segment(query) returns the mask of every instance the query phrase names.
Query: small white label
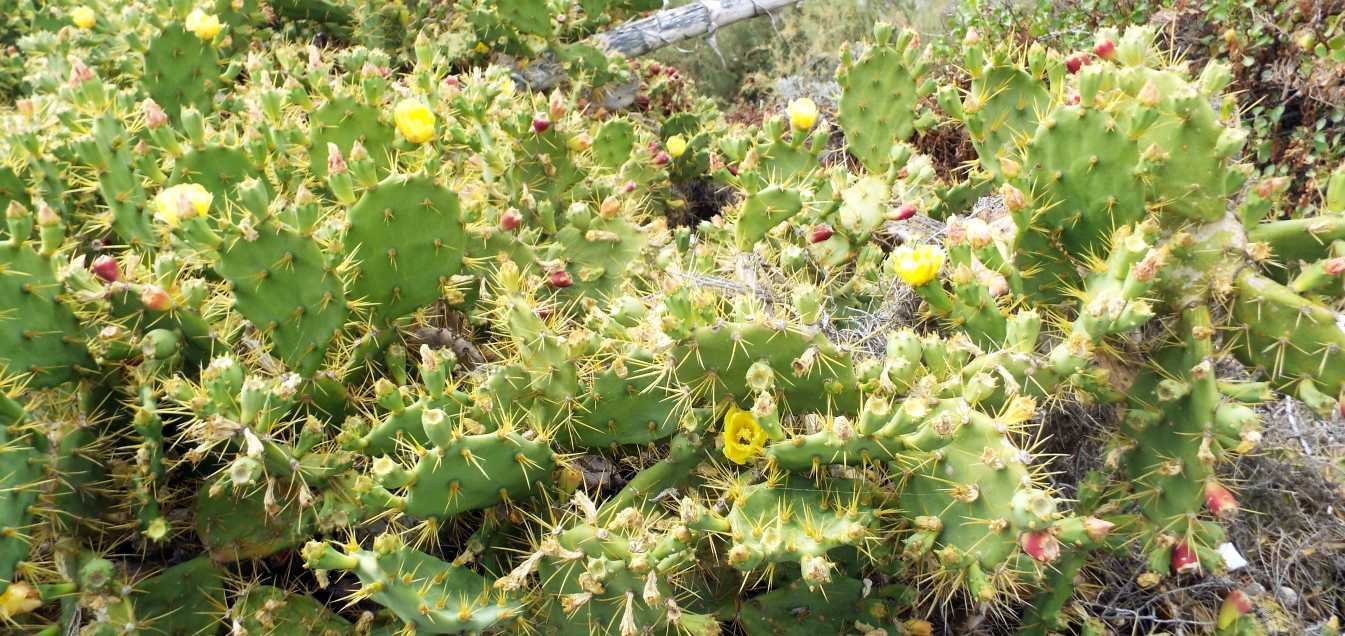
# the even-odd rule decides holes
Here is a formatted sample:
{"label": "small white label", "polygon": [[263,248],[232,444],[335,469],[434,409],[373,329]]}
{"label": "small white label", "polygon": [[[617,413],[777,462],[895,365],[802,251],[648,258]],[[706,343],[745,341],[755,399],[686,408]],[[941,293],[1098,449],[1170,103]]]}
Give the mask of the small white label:
{"label": "small white label", "polygon": [[1226,542],[1217,547],[1217,551],[1222,557],[1229,571],[1235,571],[1245,567],[1249,564],[1233,544]]}

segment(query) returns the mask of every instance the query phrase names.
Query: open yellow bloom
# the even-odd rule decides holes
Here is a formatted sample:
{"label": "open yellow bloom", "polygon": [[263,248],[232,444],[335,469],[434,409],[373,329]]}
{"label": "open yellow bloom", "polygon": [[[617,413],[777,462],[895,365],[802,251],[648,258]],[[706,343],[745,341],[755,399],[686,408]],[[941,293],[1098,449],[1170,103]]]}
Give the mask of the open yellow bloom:
{"label": "open yellow bloom", "polygon": [[154,199],[154,218],[171,228],[176,228],[181,221],[199,216],[204,216],[208,211],[214,196],[201,185],[192,183],[186,183],[173,186],[163,191]]}
{"label": "open yellow bloom", "polygon": [[85,6],[80,6],[71,10],[70,16],[73,23],[76,27],[85,30],[91,29],[96,24],[96,15],[92,8]]}
{"label": "open yellow bloom", "polygon": [[736,464],[745,464],[753,457],[761,453],[768,436],[758,424],[751,412],[740,409],[737,405],[731,405],[728,412],[725,416],[723,429],[724,455]]}
{"label": "open yellow bloom", "polygon": [[941,248],[931,245],[921,245],[914,247],[903,245],[896,250],[893,255],[896,266],[896,272],[907,284],[918,287],[932,281],[940,270],[945,258],[945,254]]}
{"label": "open yellow bloom", "polygon": [[17,616],[29,613],[41,607],[42,603],[39,592],[32,586],[23,582],[15,582],[8,585],[2,594],[0,592],[0,620],[10,620]]}
{"label": "open yellow bloom", "polygon": [[200,39],[207,41],[213,40],[223,27],[217,15],[205,13],[199,8],[193,10],[187,17],[185,21],[185,28],[196,35]]}
{"label": "open yellow bloom", "polygon": [[434,137],[435,130],[435,115],[426,104],[421,101],[412,99],[404,99],[397,104],[394,111],[394,121],[401,135],[409,142],[415,144],[422,144]]}
{"label": "open yellow bloom", "polygon": [[670,156],[677,158],[684,154],[688,145],[686,139],[681,135],[674,135],[666,141],[666,148]]}
{"label": "open yellow bloom", "polygon": [[809,98],[804,97],[793,100],[787,107],[787,112],[791,125],[795,130],[802,131],[811,130],[818,118],[820,112],[815,102]]}

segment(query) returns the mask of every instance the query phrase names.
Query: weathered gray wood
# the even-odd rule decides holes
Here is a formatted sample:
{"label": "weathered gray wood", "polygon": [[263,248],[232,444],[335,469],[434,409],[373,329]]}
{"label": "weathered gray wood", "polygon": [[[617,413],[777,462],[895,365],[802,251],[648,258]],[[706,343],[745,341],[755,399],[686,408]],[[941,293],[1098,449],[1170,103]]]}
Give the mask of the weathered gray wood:
{"label": "weathered gray wood", "polygon": [[[741,21],[766,15],[773,11],[799,3],[802,0],[700,0],[682,6],[655,12],[646,17],[628,22],[590,38],[590,42],[613,53],[619,53],[628,57],[637,57],[676,43],[713,33],[720,28]],[[564,73],[552,55],[546,55],[519,70],[519,79],[534,90],[550,90],[563,79]]]}
{"label": "weathered gray wood", "polygon": [[644,18],[626,23],[606,32],[597,35],[593,38],[611,51],[633,57],[643,55],[659,48],[711,33],[720,28],[737,22],[765,15],[772,11],[796,4],[802,0],[703,0],[682,6],[656,12]]}

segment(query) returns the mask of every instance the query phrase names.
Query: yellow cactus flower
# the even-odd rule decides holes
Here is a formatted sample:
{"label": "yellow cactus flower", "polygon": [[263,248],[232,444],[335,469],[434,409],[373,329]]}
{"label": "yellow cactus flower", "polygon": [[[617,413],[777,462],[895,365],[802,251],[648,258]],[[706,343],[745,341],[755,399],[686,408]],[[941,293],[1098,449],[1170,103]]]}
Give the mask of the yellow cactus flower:
{"label": "yellow cactus flower", "polygon": [[415,144],[422,144],[434,137],[435,129],[435,115],[424,102],[412,99],[404,99],[397,104],[394,111],[394,121],[401,135],[409,142]]}
{"label": "yellow cactus flower", "polygon": [[92,28],[96,22],[96,15],[92,8],[85,6],[80,6],[71,10],[70,16],[74,25],[80,29],[87,30]]}
{"label": "yellow cactus flower", "polygon": [[177,227],[180,222],[198,216],[203,216],[208,212],[214,196],[201,185],[192,183],[186,183],[173,186],[164,190],[155,198],[154,205],[154,218],[171,228]]}
{"label": "yellow cactus flower", "polygon": [[193,10],[187,17],[185,21],[185,28],[194,34],[199,38],[208,42],[214,39],[223,27],[217,15],[206,13],[199,8]]}
{"label": "yellow cactus flower", "polygon": [[787,112],[792,128],[799,131],[807,131],[812,129],[819,117],[819,110],[815,102],[809,98],[804,97],[793,100],[787,107]]}
{"label": "yellow cactus flower", "polygon": [[681,135],[674,135],[666,141],[666,148],[670,156],[674,158],[678,158],[684,154],[688,145],[686,139]]}
{"label": "yellow cactus flower", "polygon": [[724,455],[738,465],[746,464],[752,457],[761,454],[768,435],[758,424],[751,412],[740,409],[737,405],[731,405],[725,417],[723,431]]}
{"label": "yellow cactus flower", "polygon": [[15,582],[8,585],[0,596],[0,620],[10,621],[17,616],[29,613],[41,607],[42,603],[39,592],[32,586],[23,582]]}
{"label": "yellow cactus flower", "polygon": [[909,285],[918,287],[927,283],[934,279],[940,270],[945,258],[945,254],[941,248],[931,245],[921,245],[914,247],[903,245],[896,250],[893,255],[896,266],[896,273]]}

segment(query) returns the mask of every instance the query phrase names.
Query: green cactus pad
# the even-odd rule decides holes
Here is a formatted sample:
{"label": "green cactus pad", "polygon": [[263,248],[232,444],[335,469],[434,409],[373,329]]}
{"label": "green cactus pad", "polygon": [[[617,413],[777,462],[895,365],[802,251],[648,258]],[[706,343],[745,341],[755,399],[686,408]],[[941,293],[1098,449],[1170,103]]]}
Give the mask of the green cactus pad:
{"label": "green cactus pad", "polygon": [[354,254],[359,262],[354,280],[348,290],[349,297],[371,304],[371,312],[378,321],[388,320],[407,314],[442,296],[442,284],[460,270],[466,239],[461,221],[458,196],[426,177],[396,175],[388,178],[364,194],[348,213],[349,227],[344,238],[345,253]]}
{"label": "green cactus pad", "polygon": [[328,173],[328,143],[335,143],[347,159],[354,143],[358,141],[364,146],[370,158],[380,170],[380,176],[386,171],[389,161],[389,148],[397,137],[393,127],[383,122],[377,108],[343,97],[328,101],[310,115],[310,170],[314,176],[320,179],[326,178]]}
{"label": "green cactus pad", "polygon": [[268,335],[272,343],[272,353],[305,377],[315,372],[323,360],[327,345],[343,326],[346,318],[345,296],[342,282],[315,241],[283,226],[275,218],[258,222],[252,230],[227,239],[214,269],[231,283],[235,306],[254,326]]}
{"label": "green cactus pad", "polygon": [[642,352],[622,357],[622,367],[619,371],[609,367],[595,377],[569,430],[560,438],[577,448],[601,448],[615,445],[651,443],[676,433],[686,403],[671,389],[665,368],[657,366],[652,355]]}
{"label": "green cactus pad", "polygon": [[753,244],[765,237],[770,229],[798,214],[803,208],[802,198],[799,191],[770,186],[747,197],[744,201],[735,228],[735,239],[739,249],[750,250]]}
{"label": "green cactus pad", "polygon": [[12,237],[0,245],[0,370],[5,375],[29,374],[28,387],[35,388],[53,386],[75,378],[80,369],[92,369],[94,364],[82,341],[78,321],[72,312],[60,299],[62,288],[52,261],[40,255],[24,241],[27,237]]}
{"label": "green cactus pad", "polygon": [[527,121],[519,125],[523,132],[519,133],[518,147],[515,151],[517,160],[511,171],[510,176],[517,194],[524,186],[540,200],[548,200],[558,204],[562,203],[569,191],[584,179],[585,173],[579,169],[569,150],[567,136],[561,133],[555,124],[540,134],[533,131],[530,116]]}
{"label": "green cactus pad", "polygon": [[844,546],[863,547],[865,543],[876,539],[877,517],[874,510],[882,508],[882,497],[862,482],[836,479],[823,479],[819,484],[807,476],[787,476],[781,479],[746,486],[737,492],[733,507],[726,517],[732,541],[729,561],[735,568],[747,571],[764,564],[786,562],[801,562],[809,558],[825,558],[829,551]]}
{"label": "green cactus pad", "polygon": [[176,121],[179,117],[182,108],[191,106],[204,114],[213,111],[213,95],[221,86],[218,54],[211,44],[186,31],[179,24],[171,24],[152,40],[144,56],[143,82],[147,93]]}
{"label": "green cactus pad", "polygon": [[[1220,96],[1206,94],[1187,78],[1174,71],[1137,67],[1120,69],[1118,84],[1122,91],[1137,101],[1128,105],[1131,117],[1151,116],[1153,123],[1143,130],[1138,140],[1141,149],[1156,147],[1165,155],[1152,173],[1150,197],[1162,205],[1164,211],[1185,219],[1209,222],[1224,216],[1228,201],[1242,185],[1244,178],[1229,166],[1229,160],[1242,151],[1244,133],[1237,128],[1226,126],[1213,105]],[[1159,98],[1154,105],[1146,107],[1135,98],[1151,83]],[[1157,113],[1143,113],[1151,108]]]}
{"label": "green cactus pad", "polygon": [[615,295],[624,281],[632,277],[631,264],[635,262],[645,242],[645,238],[639,227],[622,218],[606,219],[595,217],[582,229],[572,223],[562,228],[554,235],[550,258],[567,260],[566,267],[574,284],[560,291],[562,296],[580,296],[602,300]]}
{"label": "green cactus pad", "polygon": [[551,482],[551,473],[555,467],[555,455],[547,444],[525,439],[521,434],[498,432],[457,437],[449,447],[436,447],[422,456],[411,471],[412,481],[406,488],[406,513],[417,517],[445,519],[466,511],[481,509],[506,500],[519,501],[528,497],[541,486]]}
{"label": "green cactus pad", "polygon": [[215,196],[211,209],[216,214],[224,213],[239,202],[237,188],[243,181],[262,177],[261,172],[241,149],[225,146],[206,146],[188,152],[177,159],[169,185],[194,183],[202,186]]}
{"label": "green cactus pad", "polygon": [[[545,595],[538,613],[549,630],[564,636],[598,635],[618,636],[626,619],[647,633],[660,633],[664,630],[685,632],[693,636],[712,636],[719,633],[718,624],[713,618],[682,610],[678,612],[681,621],[670,625],[668,601],[676,602],[679,590],[670,583],[671,569],[678,564],[685,564],[690,555],[670,537],[663,538],[646,554],[638,555],[648,563],[637,570],[632,563],[631,541],[624,530],[599,529],[589,525],[581,525],[568,530],[556,537],[556,542],[563,550],[576,552],[578,558],[543,557],[537,571]],[[585,600],[567,612],[562,601],[575,602],[576,598]],[[598,583],[598,588],[584,582],[590,578]],[[657,592],[657,598],[647,596],[645,592]],[[652,575],[654,583],[651,590],[649,580]]]}
{"label": "green cactus pad", "polygon": [[1139,147],[1110,113],[1076,106],[1059,106],[1043,119],[1032,139],[1025,144],[1023,173],[1011,181],[1032,198],[1030,204],[1015,216],[1019,230],[1015,253],[1019,270],[1025,272],[1024,282],[1048,295],[1064,292],[1060,285],[1077,284],[1078,275],[1074,265],[1089,255],[1100,257],[1106,254],[1107,241],[1114,229],[1136,222],[1145,212],[1146,183],[1139,169]]}
{"label": "green cactus pad", "polygon": [[[302,510],[296,502],[278,506],[278,511],[268,511],[263,490],[249,493],[232,494],[227,491],[212,495],[210,485],[205,485],[197,493],[194,509],[197,532],[213,560],[221,563],[266,557],[299,544],[309,535],[314,519],[313,510]],[[276,496],[278,502],[290,502],[291,498],[282,493]]]}
{"label": "green cactus pad", "polygon": [[1289,289],[1267,278],[1248,272],[1239,277],[1233,307],[1234,318],[1244,330],[1237,336],[1235,353],[1246,362],[1264,369],[1272,379],[1282,386],[1309,377],[1325,395],[1339,396],[1345,388],[1345,317],[1339,312],[1295,294]]}
{"label": "green cactus pad", "polygon": [[427,554],[400,545],[376,551],[356,550],[343,554],[333,546],[323,543],[310,542],[303,551],[307,567],[315,569],[352,570],[365,585],[372,600],[389,609],[418,633],[439,634],[481,633],[519,618],[522,603],[494,590],[486,579],[468,569],[447,563]]}
{"label": "green cactus pad", "polygon": [[[136,584],[132,597],[108,608],[106,628],[117,629],[129,624],[137,625],[136,633],[157,636],[187,636],[210,633],[219,623],[225,609],[224,571],[204,556],[169,568]],[[114,633],[99,630],[98,634]]]}
{"label": "green cactus pad", "polygon": [[[1020,68],[1007,66],[993,67],[973,80],[970,93],[963,105],[967,125],[983,169],[997,179],[1004,179],[1000,158],[1017,156],[1017,148],[1037,130],[1039,119],[1049,108],[1050,97],[1044,82]],[[976,103],[974,110],[968,107],[967,103]]]}
{"label": "green cactus pad", "polygon": [[884,174],[891,166],[892,146],[909,140],[916,130],[919,100],[930,92],[930,87],[920,85],[929,63],[923,59],[923,52],[914,47],[914,32],[906,32],[899,35],[894,43],[881,36],[858,60],[849,66],[843,65],[837,76],[843,90],[838,109],[838,122],[845,132],[850,153],[859,159],[870,173]]}
{"label": "green cactus pad", "polygon": [[269,586],[260,585],[246,589],[234,602],[230,610],[233,621],[249,636],[340,636],[354,632],[354,625],[327,609],[325,605],[309,596]]}
{"label": "green cactus pad", "polygon": [[[31,198],[24,183],[15,171],[7,167],[0,167],[0,210],[8,209],[11,202],[16,202],[29,209],[33,208]],[[0,238],[8,235],[7,229],[0,223]]]}
{"label": "green cactus pad", "polygon": [[810,589],[804,581],[797,581],[751,598],[738,609],[737,623],[748,636],[767,636],[773,634],[796,636],[851,633],[859,622],[876,629],[893,622],[898,616],[890,607],[894,601],[901,604],[910,603],[909,592],[901,589],[875,590],[872,595],[866,592],[866,582],[851,578],[830,580],[822,589]]}
{"label": "green cactus pad", "polygon": [[594,159],[599,165],[614,170],[618,169],[630,159],[635,143],[635,130],[630,121],[623,119],[612,119],[602,124],[593,140],[592,151]]}
{"label": "green cactus pad", "polygon": [[[1017,549],[1019,531],[1044,529],[1054,518],[1050,515],[1014,515],[1013,500],[1036,477],[1025,462],[1026,452],[1022,440],[1015,441],[995,419],[977,411],[965,411],[969,419],[956,428],[951,437],[944,437],[947,443],[922,462],[910,478],[900,500],[903,511],[913,517],[937,517],[942,525],[935,542],[936,550],[952,546],[959,555],[958,566],[978,564],[987,571],[994,571],[1003,565]],[[1034,526],[1023,526],[1023,516]],[[996,520],[1005,522],[1003,528],[995,525]],[[955,411],[949,413],[950,419],[959,417]]]}
{"label": "green cactus pad", "polygon": [[693,394],[715,399],[728,395],[745,405],[751,396],[746,377],[749,368],[759,360],[766,360],[776,376],[775,389],[781,396],[780,403],[796,413],[852,413],[858,411],[860,398],[849,355],[836,349],[821,333],[757,324],[728,323],[721,326],[699,328],[674,348],[677,380],[691,387]]}
{"label": "green cactus pad", "polygon": [[31,507],[36,503],[40,490],[36,487],[44,478],[44,468],[40,460],[47,445],[46,437],[28,428],[27,415],[22,406],[7,395],[0,394],[0,476],[4,476],[0,482],[6,490],[6,495],[0,498],[0,589],[15,581],[16,566],[28,557],[31,537],[22,530],[28,527],[32,517]]}

